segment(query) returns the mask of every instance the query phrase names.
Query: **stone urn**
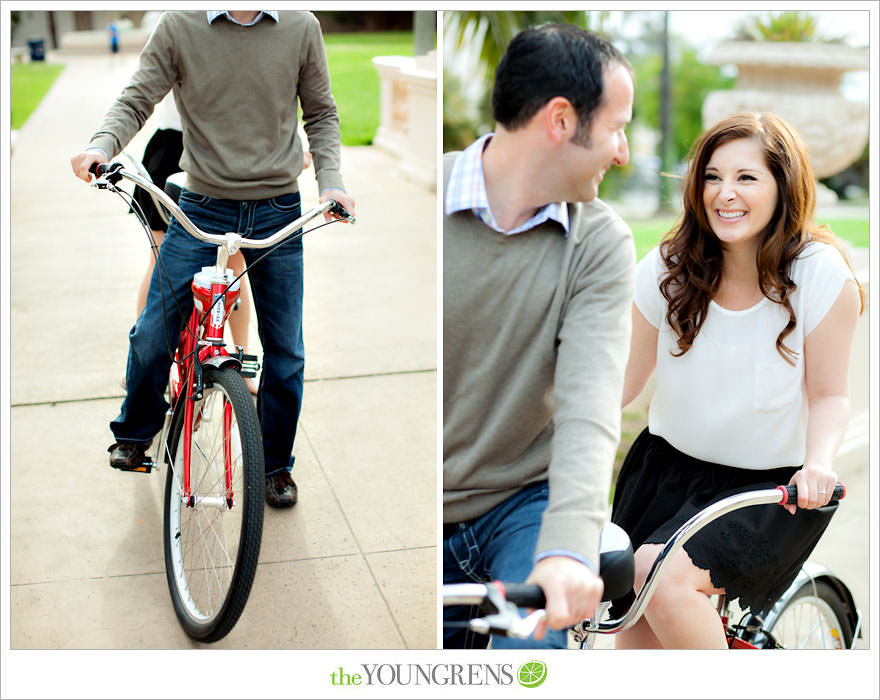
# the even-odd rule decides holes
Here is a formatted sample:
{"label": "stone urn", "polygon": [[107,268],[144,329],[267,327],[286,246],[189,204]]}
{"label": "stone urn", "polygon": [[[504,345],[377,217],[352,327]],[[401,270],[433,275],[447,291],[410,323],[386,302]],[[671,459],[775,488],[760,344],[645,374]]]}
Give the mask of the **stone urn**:
{"label": "stone urn", "polygon": [[[787,121],[800,133],[806,145],[814,174],[817,179],[831,176],[845,169],[861,155],[869,135],[869,104],[848,100],[841,93],[841,81],[845,72],[869,70],[868,49],[828,43],[731,41],[720,43],[706,59],[707,63],[717,65],[735,64],[739,70],[735,89],[711,92],[707,96],[702,109],[704,129],[725,117],[738,112],[773,112]],[[834,203],[836,196],[831,190],[817,183],[818,204]]]}

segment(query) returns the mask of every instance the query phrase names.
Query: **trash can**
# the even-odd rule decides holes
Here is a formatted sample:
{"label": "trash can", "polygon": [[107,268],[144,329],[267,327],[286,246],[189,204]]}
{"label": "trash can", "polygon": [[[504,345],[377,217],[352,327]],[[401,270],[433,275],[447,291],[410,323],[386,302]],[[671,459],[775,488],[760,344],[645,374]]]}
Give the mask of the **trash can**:
{"label": "trash can", "polygon": [[45,61],[45,43],[44,39],[33,39],[27,41],[30,51],[30,61]]}

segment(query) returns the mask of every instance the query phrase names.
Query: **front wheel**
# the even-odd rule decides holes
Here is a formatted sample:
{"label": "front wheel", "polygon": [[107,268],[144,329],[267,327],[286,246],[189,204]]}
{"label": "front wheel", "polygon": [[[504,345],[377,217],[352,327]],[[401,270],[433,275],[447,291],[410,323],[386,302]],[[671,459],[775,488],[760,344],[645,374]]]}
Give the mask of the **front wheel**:
{"label": "front wheel", "polygon": [[826,581],[807,581],[786,603],[766,630],[778,644],[786,649],[847,649],[851,647],[854,633],[847,608],[847,604],[836,590]]}
{"label": "front wheel", "polygon": [[256,570],[262,533],[264,489],[264,464],[260,426],[250,393],[244,381],[235,369],[204,366],[203,371],[203,396],[194,403],[190,466],[191,498],[185,499],[183,470],[185,441],[182,413],[172,432],[169,448],[172,463],[167,470],[164,511],[164,541],[166,573],[174,609],[181,624],[189,636],[204,642],[213,642],[222,638],[233,628],[246,604]]}

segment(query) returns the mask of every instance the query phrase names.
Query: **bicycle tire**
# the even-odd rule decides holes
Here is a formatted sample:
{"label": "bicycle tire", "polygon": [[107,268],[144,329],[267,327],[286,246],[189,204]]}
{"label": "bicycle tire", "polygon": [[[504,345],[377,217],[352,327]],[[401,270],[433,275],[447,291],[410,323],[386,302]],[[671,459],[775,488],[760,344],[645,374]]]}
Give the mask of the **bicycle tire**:
{"label": "bicycle tire", "polygon": [[[181,409],[169,443],[169,453],[173,458],[166,475],[163,534],[167,580],[175,612],[184,630],[190,637],[203,642],[215,642],[227,635],[237,622],[246,605],[257,567],[262,533],[264,489],[264,465],[260,425],[251,395],[242,377],[233,367],[204,366],[203,371],[203,395],[194,405],[191,457],[191,487],[198,497],[192,507],[182,503],[183,413]],[[224,398],[231,408],[232,468],[232,508],[226,505],[223,410]]]}
{"label": "bicycle tire", "polygon": [[797,592],[790,598],[768,626],[767,631],[778,644],[787,649],[847,649],[851,647],[854,633],[848,609],[848,604],[833,586],[822,580],[805,582]]}

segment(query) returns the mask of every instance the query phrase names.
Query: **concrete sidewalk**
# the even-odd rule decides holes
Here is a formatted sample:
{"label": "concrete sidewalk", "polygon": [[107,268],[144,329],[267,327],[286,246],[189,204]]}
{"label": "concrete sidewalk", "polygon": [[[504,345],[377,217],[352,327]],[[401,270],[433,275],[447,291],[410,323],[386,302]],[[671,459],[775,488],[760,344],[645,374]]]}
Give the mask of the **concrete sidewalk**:
{"label": "concrete sidewalk", "polygon": [[[127,353],[127,333],[134,320],[137,287],[148,259],[147,239],[121,200],[75,180],[68,158],[83,147],[136,66],[136,56],[49,56],[67,65],[45,99],[17,135],[11,166],[11,301],[10,645],[12,649],[173,649],[197,647],[178,626],[167,591],[161,536],[164,471],[147,476],[117,472],[107,467],[108,423],[117,414],[123,394],[119,384]],[[396,160],[373,147],[343,148],[343,175],[357,202],[357,226],[334,225],[304,237],[306,286],[304,320],[307,357],[304,405],[295,447],[300,503],[290,511],[266,510],[260,562],[248,605],[233,632],[214,647],[237,649],[391,649],[436,647],[436,225],[434,193],[396,176]],[[313,175],[308,170],[301,179],[304,208],[318,200]],[[154,127],[149,122],[128,149],[139,157]],[[258,346],[254,318],[250,346]]]}

